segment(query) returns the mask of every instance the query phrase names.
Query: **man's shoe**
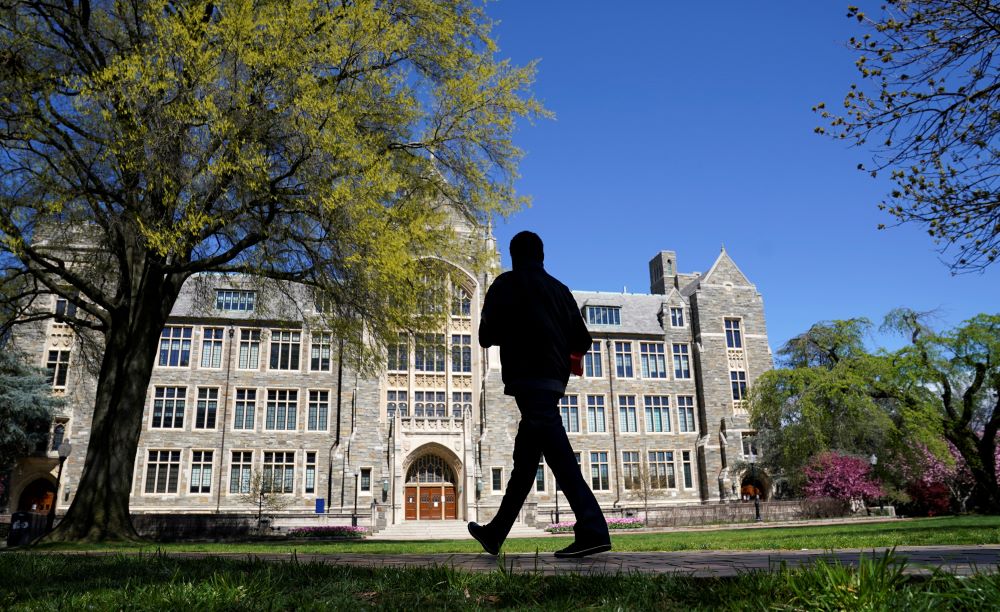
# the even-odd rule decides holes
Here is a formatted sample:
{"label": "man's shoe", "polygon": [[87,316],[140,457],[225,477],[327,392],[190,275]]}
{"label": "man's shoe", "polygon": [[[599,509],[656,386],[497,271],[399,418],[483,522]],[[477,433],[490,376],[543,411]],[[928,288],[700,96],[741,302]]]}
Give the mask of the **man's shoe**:
{"label": "man's shoe", "polygon": [[554,553],[556,558],[579,558],[597,553],[606,552],[611,550],[611,546],[610,542],[597,544],[591,543],[583,543],[575,542],[567,547]]}
{"label": "man's shoe", "polygon": [[491,539],[488,534],[487,528],[475,522],[468,522],[468,531],[481,545],[486,552],[495,556],[499,553],[500,546]]}

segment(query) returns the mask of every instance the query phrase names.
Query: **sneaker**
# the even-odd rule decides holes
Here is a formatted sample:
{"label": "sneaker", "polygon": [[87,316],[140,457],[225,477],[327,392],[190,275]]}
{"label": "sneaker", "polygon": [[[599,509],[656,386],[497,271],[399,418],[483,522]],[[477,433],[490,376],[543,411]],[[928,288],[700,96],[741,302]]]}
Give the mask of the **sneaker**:
{"label": "sneaker", "polygon": [[483,548],[488,554],[496,556],[499,552],[500,546],[491,539],[488,534],[487,528],[475,522],[468,522],[468,532],[481,544]]}
{"label": "sneaker", "polygon": [[595,543],[583,543],[575,542],[567,547],[554,553],[556,558],[579,558],[597,553],[606,552],[611,550],[611,542],[594,544]]}

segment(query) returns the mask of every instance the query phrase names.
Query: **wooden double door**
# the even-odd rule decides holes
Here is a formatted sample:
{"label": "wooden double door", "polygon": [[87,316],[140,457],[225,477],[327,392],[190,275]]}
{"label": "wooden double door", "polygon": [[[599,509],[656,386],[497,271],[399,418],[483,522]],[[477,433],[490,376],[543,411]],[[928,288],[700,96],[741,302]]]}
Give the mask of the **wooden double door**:
{"label": "wooden double door", "polygon": [[426,484],[408,484],[405,488],[405,520],[440,520],[457,519],[457,512],[456,497],[454,485],[447,483],[430,483]]}

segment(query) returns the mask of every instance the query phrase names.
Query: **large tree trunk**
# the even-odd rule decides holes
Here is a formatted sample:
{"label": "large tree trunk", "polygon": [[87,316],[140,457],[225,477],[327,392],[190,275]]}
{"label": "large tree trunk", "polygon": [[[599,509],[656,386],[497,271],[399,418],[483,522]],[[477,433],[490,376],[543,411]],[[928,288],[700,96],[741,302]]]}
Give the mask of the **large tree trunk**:
{"label": "large tree trunk", "polygon": [[975,481],[975,486],[971,496],[972,507],[982,512],[994,514],[1000,514],[1000,486],[997,482],[995,454],[996,449],[995,441],[984,437],[980,439],[966,426],[961,429],[955,428],[946,431],[946,437],[953,443],[965,460]]}
{"label": "large tree trunk", "polygon": [[46,541],[107,541],[139,539],[131,521],[129,503],[137,449],[141,430],[147,392],[162,328],[177,297],[184,278],[165,276],[157,271],[146,269],[130,299],[126,298],[120,311],[112,313],[112,324],[105,334],[105,349],[98,378],[93,420],[81,479],[74,499],[65,517],[56,529],[46,537]]}

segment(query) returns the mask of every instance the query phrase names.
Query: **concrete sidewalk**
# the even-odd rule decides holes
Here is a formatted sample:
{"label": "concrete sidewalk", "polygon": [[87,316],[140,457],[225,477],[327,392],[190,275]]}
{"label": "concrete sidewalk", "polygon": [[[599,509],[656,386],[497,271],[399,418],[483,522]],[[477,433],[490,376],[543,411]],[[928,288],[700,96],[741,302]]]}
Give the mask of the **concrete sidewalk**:
{"label": "concrete sidewalk", "polygon": [[[553,575],[573,573],[582,574],[615,574],[619,573],[678,574],[697,577],[725,577],[753,571],[777,571],[783,566],[792,568],[810,564],[819,560],[857,566],[861,557],[880,558],[888,548],[866,549],[779,551],[704,551],[621,553],[611,552],[577,560],[555,558],[551,553],[519,553],[495,557],[482,553],[376,555],[356,553],[328,554],[294,554],[298,561],[381,568],[448,566],[462,571],[487,572],[497,570],[502,562],[505,570],[523,574],[534,573]],[[958,575],[970,575],[976,573],[996,573],[1000,568],[1000,545],[940,546],[896,547],[894,560],[906,564],[905,573],[915,575],[927,575],[937,571]],[[249,554],[245,553],[164,553],[172,557],[202,558],[209,557],[251,558],[276,561],[288,561],[294,556],[290,553]],[[66,553],[71,554],[105,554],[101,553]]]}

